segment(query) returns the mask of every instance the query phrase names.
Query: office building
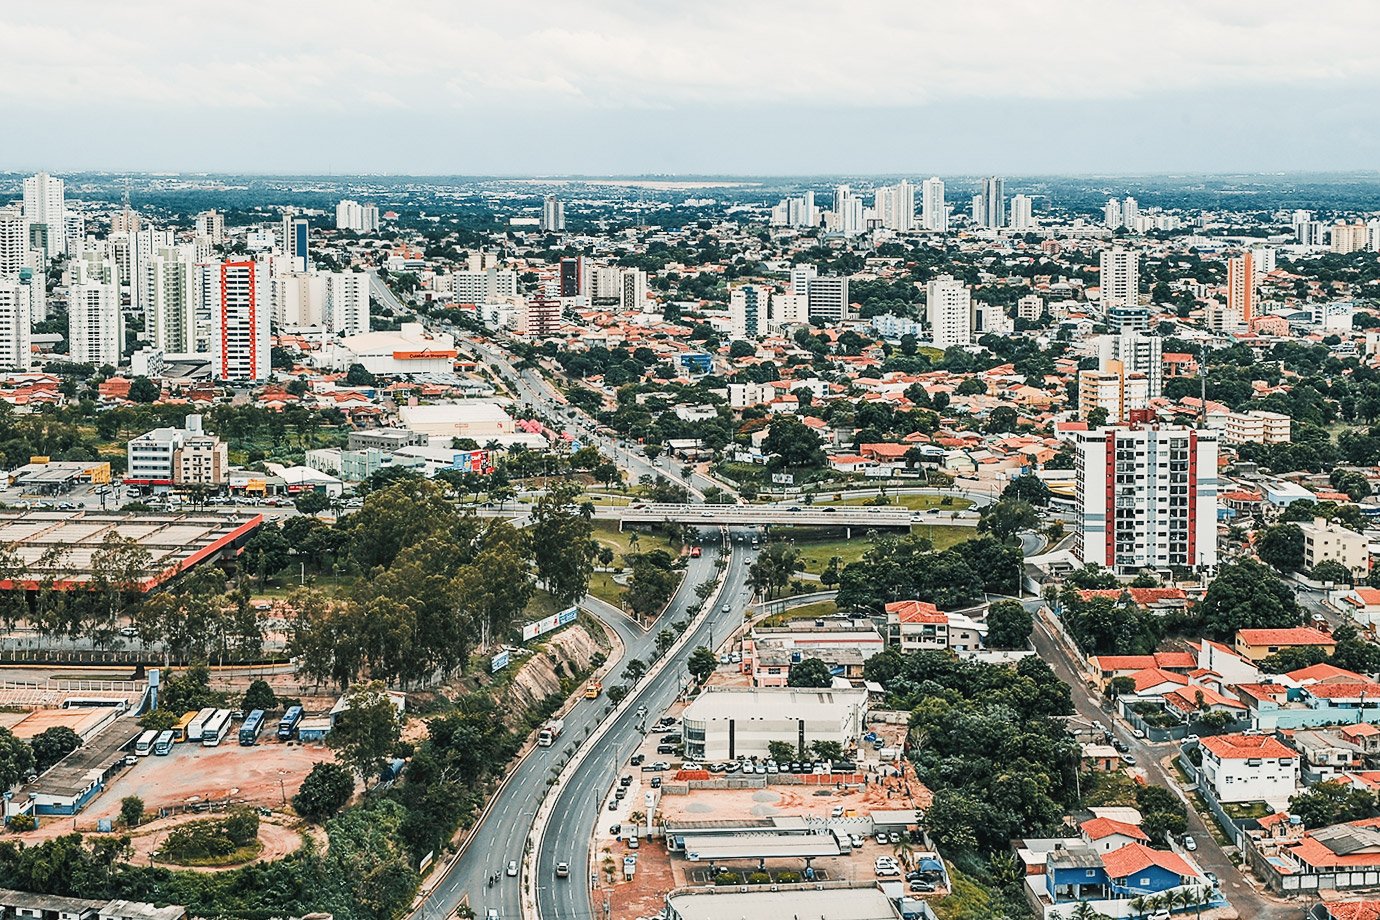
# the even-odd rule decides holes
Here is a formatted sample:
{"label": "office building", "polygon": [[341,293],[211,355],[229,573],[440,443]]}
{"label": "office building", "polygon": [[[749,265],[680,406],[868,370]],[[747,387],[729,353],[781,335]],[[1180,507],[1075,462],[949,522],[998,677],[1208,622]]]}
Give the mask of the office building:
{"label": "office building", "polygon": [[975,203],[975,221],[981,226],[993,229],[999,229],[1006,226],[1006,206],[1004,192],[1004,179],[997,177],[983,178],[981,191]]}
{"label": "office building", "polygon": [[186,415],[185,428],[167,427],[150,430],[127,442],[127,470],[124,483],[145,487],[160,487],[192,485],[217,486],[225,484],[229,465],[227,446],[217,437],[204,432],[200,414]]}
{"label": "office building", "polygon": [[[1139,375],[1147,380],[1147,398],[1155,398],[1162,394],[1163,383],[1162,338],[1134,329],[1128,329],[1114,335],[1103,335],[1098,338],[1099,371],[1110,371],[1113,362],[1117,363],[1124,375]],[[1143,408],[1143,405],[1133,405],[1128,408]]]}
{"label": "office building", "polygon": [[901,180],[897,185],[880,187],[876,190],[874,208],[880,225],[884,228],[900,232],[909,232],[915,228],[915,193],[914,186],[906,180]]}
{"label": "office building", "polygon": [[118,366],[123,352],[124,335],[120,293],[117,285],[96,281],[73,284],[69,289],[68,317],[69,323],[69,354],[74,363]]}
{"label": "office building", "polygon": [[199,213],[196,217],[195,230],[197,237],[203,237],[213,245],[221,245],[225,239],[224,215],[213,209]]}
{"label": "office building", "polygon": [[266,295],[266,271],[255,261],[228,261],[219,264],[218,302],[214,306],[210,334],[213,379],[230,381],[254,381],[266,379],[270,373],[269,306]]}
{"label": "office building", "polygon": [[183,354],[195,351],[195,341],[194,253],[190,247],[163,247],[139,264],[141,276],[138,287],[141,298],[140,308],[144,316],[146,339],[153,347],[166,353]]}
{"label": "office building", "polygon": [[325,296],[323,315],[323,326],[328,334],[350,336],[356,335],[370,331],[370,303],[369,276],[364,272],[343,271],[326,273],[324,286]]}
{"label": "office building", "polygon": [[1244,326],[1249,328],[1253,317],[1255,290],[1254,257],[1252,250],[1246,250],[1242,255],[1228,259],[1227,274],[1228,285],[1227,310]]}
{"label": "office building", "polygon": [[554,195],[548,195],[544,198],[542,212],[539,225],[542,232],[561,232],[565,230],[564,204]]}
{"label": "office building", "polygon": [[1130,428],[1103,428],[1079,434],[1076,441],[1075,555],[1083,562],[1111,569],[1120,574],[1133,574],[1143,569],[1165,570],[1172,566],[1211,570],[1216,565],[1217,469],[1217,433],[1184,427],[1134,423]]}
{"label": "office building", "polygon": [[518,314],[517,334],[536,338],[545,338],[556,334],[559,330],[562,318],[562,306],[560,300],[543,294],[535,294],[526,298]]}
{"label": "office building", "polygon": [[949,220],[948,209],[945,198],[945,184],[939,177],[932,177],[922,182],[922,224],[925,231],[946,232],[949,228]]}
{"label": "office building", "polygon": [[736,339],[760,337],[766,329],[771,293],[769,289],[759,285],[747,284],[730,288],[730,308],[731,336]]}
{"label": "office building", "polygon": [[769,742],[785,740],[808,748],[815,741],[839,743],[846,751],[857,743],[864,728],[867,707],[867,692],[863,690],[710,687],[693,700],[683,712],[682,730],[686,757],[707,761],[726,761],[744,757],[769,757]]}
{"label": "office building", "polygon": [[33,363],[31,334],[33,322],[29,286],[21,282],[17,276],[0,275],[0,370],[13,371],[28,371]]}
{"label": "office building", "polygon": [[1009,226],[1014,231],[1023,231],[1032,230],[1035,226],[1032,209],[1032,200],[1027,195],[1017,194],[1011,199],[1011,210]]}
{"label": "office building", "polygon": [[284,216],[282,222],[282,251],[290,260],[290,270],[304,272],[310,268],[309,247],[309,223],[306,217],[298,217],[290,213]]}
{"label": "office building", "polygon": [[361,204],[355,200],[345,199],[337,203],[336,210],[336,229],[352,231],[358,233],[372,233],[377,231],[379,227],[379,214],[377,206],[371,203]]}
{"label": "office building", "polygon": [[952,346],[965,346],[972,343],[972,313],[971,292],[965,284],[949,275],[943,275],[928,282],[926,289],[926,317],[931,329],[933,345],[943,350]]}
{"label": "office building", "polygon": [[15,207],[0,208],[0,278],[8,278],[17,277],[21,269],[31,265],[27,222],[21,210]]}
{"label": "office building", "polygon": [[66,255],[65,181],[41,172],[23,180],[23,211],[30,228],[41,227],[44,240],[44,260]]}
{"label": "office building", "polygon": [[1139,256],[1136,251],[1116,247],[1102,252],[1100,258],[1100,290],[1101,304],[1107,324],[1115,329],[1149,329],[1149,310],[1139,304]]}
{"label": "office building", "polygon": [[817,318],[823,321],[840,321],[848,318],[849,310],[848,278],[844,276],[839,277],[815,275],[808,280],[806,296],[808,318]]}

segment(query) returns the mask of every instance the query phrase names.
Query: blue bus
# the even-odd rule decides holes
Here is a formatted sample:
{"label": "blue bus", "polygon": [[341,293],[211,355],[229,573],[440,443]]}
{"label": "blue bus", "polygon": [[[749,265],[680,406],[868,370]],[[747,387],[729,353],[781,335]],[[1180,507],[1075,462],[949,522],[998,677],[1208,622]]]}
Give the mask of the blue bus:
{"label": "blue bus", "polygon": [[301,706],[294,706],[288,709],[278,724],[277,737],[284,741],[291,739],[296,731],[297,727],[303,716],[303,710]]}
{"label": "blue bus", "polygon": [[249,714],[239,730],[238,741],[241,746],[252,746],[256,744],[263,724],[265,712],[257,708]]}

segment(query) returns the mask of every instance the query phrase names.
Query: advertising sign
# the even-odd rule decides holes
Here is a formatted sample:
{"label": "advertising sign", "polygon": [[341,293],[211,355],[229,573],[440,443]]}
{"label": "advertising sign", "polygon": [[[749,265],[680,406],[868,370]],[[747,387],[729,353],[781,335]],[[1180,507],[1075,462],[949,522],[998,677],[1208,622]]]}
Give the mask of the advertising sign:
{"label": "advertising sign", "polygon": [[541,635],[574,622],[577,616],[577,608],[572,607],[524,626],[522,630],[522,637],[524,641],[528,641]]}
{"label": "advertising sign", "polygon": [[491,658],[491,673],[495,673],[508,665],[511,659],[511,654],[509,649],[503,649]]}

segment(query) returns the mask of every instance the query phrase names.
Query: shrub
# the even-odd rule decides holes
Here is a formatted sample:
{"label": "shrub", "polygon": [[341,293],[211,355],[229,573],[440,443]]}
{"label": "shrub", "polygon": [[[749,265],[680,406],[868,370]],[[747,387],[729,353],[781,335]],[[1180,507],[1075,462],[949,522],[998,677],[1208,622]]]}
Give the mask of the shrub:
{"label": "shrub", "polygon": [[759,885],[770,884],[772,880],[769,873],[757,871],[750,873],[747,877],[747,883],[754,885]]}
{"label": "shrub", "polygon": [[33,830],[37,826],[34,817],[28,814],[20,814],[12,817],[9,822],[9,826],[10,830],[17,833],[21,833]]}
{"label": "shrub", "polygon": [[354,779],[348,770],[336,764],[318,762],[303,781],[292,801],[293,807],[300,815],[311,820],[321,820],[331,817],[348,803],[354,789]]}
{"label": "shrub", "polygon": [[728,886],[740,884],[742,880],[738,873],[727,871],[721,871],[714,877],[714,884],[721,886]]}
{"label": "shrub", "polygon": [[145,803],[140,797],[131,795],[123,798],[120,805],[120,818],[127,827],[134,827],[140,824],[144,813]]}

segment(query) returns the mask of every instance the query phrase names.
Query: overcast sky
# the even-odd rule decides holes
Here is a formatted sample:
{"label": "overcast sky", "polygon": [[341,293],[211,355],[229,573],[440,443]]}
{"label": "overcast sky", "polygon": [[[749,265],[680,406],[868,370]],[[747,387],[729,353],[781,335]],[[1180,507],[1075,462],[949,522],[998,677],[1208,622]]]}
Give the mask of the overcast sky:
{"label": "overcast sky", "polygon": [[0,4],[0,169],[442,173],[459,174],[1161,172],[1375,169],[1380,162],[1380,4],[1371,0],[831,0],[545,0],[475,3],[440,0],[283,0],[212,4],[207,0],[50,0]]}

